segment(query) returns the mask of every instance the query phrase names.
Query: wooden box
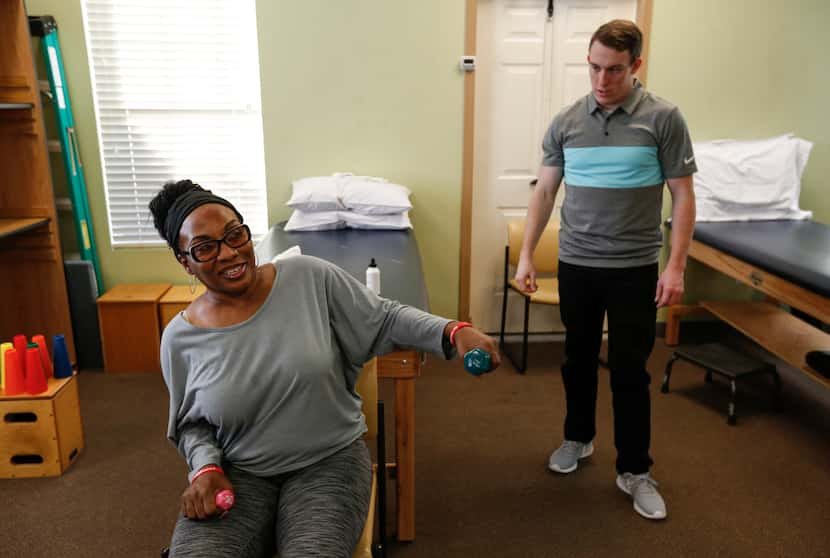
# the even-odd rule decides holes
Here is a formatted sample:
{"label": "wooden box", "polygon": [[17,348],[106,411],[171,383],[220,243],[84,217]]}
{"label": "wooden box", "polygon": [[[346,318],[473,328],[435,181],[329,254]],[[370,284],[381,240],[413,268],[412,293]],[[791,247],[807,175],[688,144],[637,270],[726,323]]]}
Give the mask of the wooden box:
{"label": "wooden box", "polygon": [[76,460],[84,447],[83,429],[80,414],[78,390],[76,376],[62,379],[49,379],[47,392],[37,395],[23,394],[9,397],[0,390],[0,478],[11,478],[59,476]]}
{"label": "wooden box", "polygon": [[186,309],[189,304],[204,293],[207,289],[202,285],[197,285],[193,293],[189,286],[185,286],[177,285],[170,288],[162,297],[159,302],[159,319],[160,331],[163,331],[167,324],[180,312]]}
{"label": "wooden box", "polygon": [[97,299],[97,303],[105,371],[109,373],[118,372],[161,372],[159,356],[160,334],[158,314],[159,301],[171,286],[170,284],[122,284],[116,286]]}

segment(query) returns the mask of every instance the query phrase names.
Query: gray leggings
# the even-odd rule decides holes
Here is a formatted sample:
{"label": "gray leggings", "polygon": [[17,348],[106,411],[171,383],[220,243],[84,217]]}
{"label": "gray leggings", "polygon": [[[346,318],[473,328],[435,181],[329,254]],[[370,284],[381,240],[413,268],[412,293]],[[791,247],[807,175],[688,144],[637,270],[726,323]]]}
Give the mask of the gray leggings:
{"label": "gray leggings", "polygon": [[268,478],[261,478],[226,465],[225,472],[233,486],[235,497],[234,507],[225,517],[205,520],[192,520],[181,516],[176,523],[171,543],[169,558],[188,557],[210,558],[214,557],[271,558],[276,551],[280,558],[311,557],[350,557],[361,534],[367,517],[371,490],[371,460],[365,443],[360,439],[340,451],[303,469]]}

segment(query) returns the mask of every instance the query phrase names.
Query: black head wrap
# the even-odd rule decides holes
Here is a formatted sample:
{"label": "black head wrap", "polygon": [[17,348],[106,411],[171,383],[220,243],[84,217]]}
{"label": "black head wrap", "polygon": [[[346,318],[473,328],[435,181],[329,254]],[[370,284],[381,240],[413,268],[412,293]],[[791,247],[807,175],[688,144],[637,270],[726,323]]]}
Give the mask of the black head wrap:
{"label": "black head wrap", "polygon": [[164,225],[165,238],[173,250],[177,253],[180,251],[178,247],[178,238],[181,227],[184,221],[191,212],[198,207],[205,204],[214,203],[223,205],[233,210],[240,222],[243,223],[243,217],[235,207],[227,200],[208,191],[195,189],[187,192],[176,199],[170,207],[167,214]]}

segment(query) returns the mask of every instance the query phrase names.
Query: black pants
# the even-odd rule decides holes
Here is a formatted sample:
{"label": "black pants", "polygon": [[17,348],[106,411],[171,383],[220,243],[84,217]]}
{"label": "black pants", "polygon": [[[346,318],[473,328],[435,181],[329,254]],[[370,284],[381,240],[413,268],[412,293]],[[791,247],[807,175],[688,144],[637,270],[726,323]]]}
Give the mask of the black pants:
{"label": "black pants", "polygon": [[583,442],[592,441],[596,432],[595,418],[598,376],[598,357],[601,344],[604,314],[608,316],[608,355],[614,414],[614,435],[617,452],[616,468],[619,473],[645,474],[653,462],[649,456],[650,434],[650,376],[645,367],[654,344],[656,324],[656,309],[655,296],[658,273],[658,264],[629,268],[592,268],[559,262],[560,313],[566,332],[565,362],[561,368],[566,395],[567,412],[564,430],[565,439]]}

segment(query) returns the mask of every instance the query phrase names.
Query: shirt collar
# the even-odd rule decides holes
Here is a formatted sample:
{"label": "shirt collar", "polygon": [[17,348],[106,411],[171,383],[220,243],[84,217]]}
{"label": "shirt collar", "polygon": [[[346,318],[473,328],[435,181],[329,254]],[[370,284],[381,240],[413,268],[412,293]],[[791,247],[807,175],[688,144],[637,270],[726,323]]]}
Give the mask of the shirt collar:
{"label": "shirt collar", "polygon": [[[626,100],[618,107],[628,114],[632,114],[637,105],[644,95],[645,91],[642,87],[641,82],[635,78],[634,85]],[[588,94],[588,113],[593,114],[598,110],[600,110],[600,106],[597,102],[592,92]]]}

